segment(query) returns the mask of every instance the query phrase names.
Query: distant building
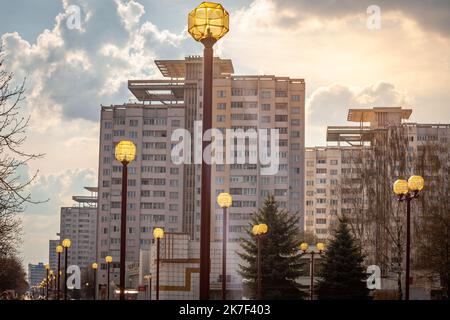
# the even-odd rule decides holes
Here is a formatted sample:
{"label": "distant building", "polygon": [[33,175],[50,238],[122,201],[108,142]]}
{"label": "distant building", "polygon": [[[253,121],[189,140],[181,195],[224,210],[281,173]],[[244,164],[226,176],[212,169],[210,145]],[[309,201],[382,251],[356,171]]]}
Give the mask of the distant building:
{"label": "distant building", "polygon": [[41,262],[37,264],[28,264],[28,282],[30,287],[36,286],[40,284],[47,276],[47,272],[44,263]]}
{"label": "distant building", "polygon": [[[86,268],[92,263],[96,261],[96,249],[97,227],[97,188],[87,187],[85,189],[91,192],[91,196],[73,196],[72,198],[76,204],[72,207],[62,207],[60,219],[60,237],[61,241],[67,238],[71,240],[71,247],[69,248],[68,261],[68,265],[77,265],[81,268]],[[64,263],[64,254],[61,254],[61,263]]]}
{"label": "distant building", "polygon": [[56,271],[58,267],[58,257],[57,259],[56,247],[62,242],[59,240],[49,240],[49,265],[51,270]]}

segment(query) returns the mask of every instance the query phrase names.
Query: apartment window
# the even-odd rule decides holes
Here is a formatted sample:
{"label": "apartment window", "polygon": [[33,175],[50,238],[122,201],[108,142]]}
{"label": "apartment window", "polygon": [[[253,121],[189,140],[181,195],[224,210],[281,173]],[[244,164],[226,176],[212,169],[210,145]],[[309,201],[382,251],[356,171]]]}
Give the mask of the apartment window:
{"label": "apartment window", "polygon": [[307,180],[306,183],[307,186],[314,186],[314,181],[310,180]]}
{"label": "apartment window", "polygon": [[175,175],[175,174],[179,174],[179,168],[170,168],[170,174]]}
{"label": "apartment window", "polygon": [[317,164],[326,164],[326,159],[318,159],[317,162]]}
{"label": "apartment window", "polygon": [[264,111],[270,111],[271,107],[271,105],[269,104],[261,104],[261,110]]}
{"label": "apartment window", "polygon": [[112,127],[112,122],[109,121],[104,123],[104,128],[107,129],[111,129]]}
{"label": "apartment window", "polygon": [[288,120],[288,116],[286,115],[275,115],[275,121],[278,122],[287,122]]}
{"label": "apartment window", "polygon": [[219,122],[225,122],[226,120],[226,116],[224,115],[217,115],[216,117],[216,121]]}
{"label": "apartment window", "polygon": [[300,119],[291,119],[291,125],[295,126],[296,125],[300,125]]}
{"label": "apartment window", "polygon": [[169,207],[169,211],[178,211],[178,204],[170,204]]}
{"label": "apartment window", "polygon": [[326,214],[326,209],[324,208],[317,208],[316,210],[316,214]]}
{"label": "apartment window", "polygon": [[271,97],[271,91],[262,91],[261,94],[261,98],[266,99],[270,99]]}
{"label": "apartment window", "polygon": [[262,116],[261,118],[261,122],[264,123],[270,123],[271,118],[269,117],[271,116]]}
{"label": "apartment window", "polygon": [[337,175],[338,174],[338,170],[332,169],[330,171],[330,175]]}
{"label": "apartment window", "polygon": [[138,125],[138,120],[130,120],[129,124],[130,122],[130,127],[137,127]]}
{"label": "apartment window", "polygon": [[231,104],[231,108],[235,109],[236,108],[243,108],[243,102],[232,102]]}
{"label": "apartment window", "polygon": [[171,126],[174,127],[180,127],[181,123],[180,120],[171,120]]}
{"label": "apartment window", "polygon": [[300,95],[292,95],[291,98],[292,101],[300,101]]}
{"label": "apartment window", "polygon": [[217,105],[217,109],[220,110],[226,110],[226,103],[218,103]]}
{"label": "apartment window", "polygon": [[275,96],[278,97],[287,97],[287,91],[277,91],[279,90],[275,91]]}
{"label": "apartment window", "polygon": [[226,96],[226,91],[222,90],[218,90],[217,93],[217,98],[225,98]]}
{"label": "apartment window", "polygon": [[137,139],[138,135],[138,133],[133,131],[129,132],[129,138],[132,139]]}
{"label": "apartment window", "polygon": [[326,224],[326,219],[322,218],[317,218],[316,220],[316,224]]}
{"label": "apartment window", "polygon": [[338,164],[338,160],[334,159],[332,160],[330,160],[330,164],[333,165],[337,165]]}
{"label": "apartment window", "polygon": [[325,168],[317,168],[316,170],[316,174],[325,174],[327,173],[327,169]]}
{"label": "apartment window", "polygon": [[173,200],[179,199],[178,198],[179,196],[178,192],[170,192],[169,194],[169,198]]}
{"label": "apartment window", "polygon": [[242,96],[243,94],[243,89],[241,88],[232,88],[232,96]]}

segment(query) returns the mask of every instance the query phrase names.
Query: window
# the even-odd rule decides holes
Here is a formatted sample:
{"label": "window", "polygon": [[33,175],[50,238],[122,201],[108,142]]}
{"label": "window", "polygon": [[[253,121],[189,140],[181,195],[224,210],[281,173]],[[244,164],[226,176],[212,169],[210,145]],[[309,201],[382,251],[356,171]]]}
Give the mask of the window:
{"label": "window", "polygon": [[130,127],[137,127],[138,125],[138,120],[130,120],[129,123],[130,123]]}
{"label": "window", "polygon": [[292,126],[296,125],[300,125],[300,119],[291,119],[291,125],[294,125]]}
{"label": "window", "polygon": [[300,95],[292,95],[291,98],[292,101],[300,101]]}
{"label": "window", "polygon": [[217,115],[216,117],[216,121],[219,122],[225,122],[226,120],[226,116],[224,115]]}
{"label": "window", "polygon": [[242,96],[243,94],[243,89],[241,88],[232,88],[232,96]]}
{"label": "window", "polygon": [[332,160],[330,160],[330,164],[333,165],[337,165],[338,164],[338,160],[334,159]]}
{"label": "window", "polygon": [[261,98],[266,99],[270,99],[271,97],[271,91],[262,91],[261,94]]}
{"label": "window", "polygon": [[275,115],[275,121],[278,122],[287,122],[288,120],[288,116],[286,115]]}
{"label": "window", "polygon": [[217,109],[220,110],[226,110],[226,103],[218,103],[217,105]]}
{"label": "window", "polygon": [[261,110],[264,111],[270,111],[271,107],[271,105],[269,104],[261,104]]}
{"label": "window", "polygon": [[316,220],[316,224],[326,224],[326,219],[322,218],[317,218]]}
{"label": "window", "polygon": [[181,124],[180,120],[171,120],[171,126],[174,127],[180,127],[180,123]]}
{"label": "window", "polygon": [[222,90],[218,90],[217,93],[217,98],[225,98],[226,96],[226,91]]}
{"label": "window", "polygon": [[295,107],[291,109],[291,113],[294,114],[300,114],[300,108],[296,107]]}
{"label": "window", "polygon": [[243,108],[243,102],[232,102],[231,104],[231,108]]}

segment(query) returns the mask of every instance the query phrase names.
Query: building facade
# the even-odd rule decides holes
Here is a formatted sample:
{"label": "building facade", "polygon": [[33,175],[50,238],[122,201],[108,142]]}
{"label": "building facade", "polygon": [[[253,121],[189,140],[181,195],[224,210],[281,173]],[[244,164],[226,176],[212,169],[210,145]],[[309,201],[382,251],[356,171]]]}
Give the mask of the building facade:
{"label": "building facade", "polygon": [[[162,227],[168,232],[183,232],[193,240],[199,240],[200,230],[201,162],[195,162],[196,146],[201,145],[201,134],[203,66],[201,57],[189,57],[184,60],[160,60],[155,62],[165,79],[158,80],[129,80],[129,89],[140,102],[118,106],[102,107],[100,141],[99,187],[98,260],[103,262],[106,255],[112,255],[115,263],[113,270],[114,277],[118,277],[121,174],[120,164],[114,160],[114,146],[121,140],[133,140],[137,147],[137,159],[130,164],[128,183],[127,263],[139,262],[139,249],[149,247],[154,227]],[[228,130],[241,130],[245,133],[258,132],[262,129],[278,129],[279,163],[275,174],[263,175],[261,162],[249,163],[251,152],[250,145],[258,143],[246,136],[244,151],[235,150],[231,157],[246,156],[245,163],[213,163],[211,185],[211,241],[222,241],[222,211],[216,204],[216,196],[221,192],[230,192],[233,197],[233,205],[229,210],[229,242],[233,243],[243,236],[251,215],[269,194],[274,194],[281,207],[289,210],[297,215],[299,226],[303,226],[305,84],[303,79],[271,76],[235,76],[231,60],[214,58],[213,106],[213,128],[225,136]],[[191,153],[191,162],[174,165],[171,156],[172,147],[178,143],[170,139],[176,129],[186,129],[193,141],[183,152]],[[218,148],[215,152],[216,159],[225,158]],[[104,279],[106,265],[102,264]]]}
{"label": "building facade", "polygon": [[37,286],[47,277],[47,271],[44,263],[41,262],[37,264],[28,264],[28,282],[30,287]]}
{"label": "building facade", "polygon": [[56,250],[56,248],[59,244],[60,246],[60,240],[49,240],[49,265],[51,270],[57,270],[58,266],[58,260]]}
{"label": "building facade", "polygon": [[[68,265],[76,265],[82,268],[86,268],[96,261],[96,247],[97,225],[97,188],[89,187],[84,188],[92,194],[88,196],[72,196],[75,203],[73,207],[61,207],[60,224],[60,239],[71,239],[71,246],[68,251]],[[61,256],[61,263],[65,260],[64,253]],[[54,258],[57,264],[57,256]]]}

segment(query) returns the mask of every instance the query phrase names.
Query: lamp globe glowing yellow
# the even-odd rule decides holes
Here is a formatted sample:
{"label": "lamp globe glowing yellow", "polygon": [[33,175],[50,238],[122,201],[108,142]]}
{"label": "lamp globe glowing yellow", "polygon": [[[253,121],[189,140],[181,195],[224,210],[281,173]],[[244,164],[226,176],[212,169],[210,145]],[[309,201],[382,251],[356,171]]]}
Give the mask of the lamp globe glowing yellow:
{"label": "lamp globe glowing yellow", "polygon": [[65,248],[70,248],[71,244],[71,240],[69,239],[64,239],[62,243],[62,246]]}
{"label": "lamp globe glowing yellow", "polygon": [[63,251],[63,247],[60,245],[59,244],[56,248],[56,253],[61,253]]}
{"label": "lamp globe glowing yellow", "polygon": [[105,262],[109,264],[110,262],[111,264],[113,260],[112,256],[106,256],[105,258]]}
{"label": "lamp globe glowing yellow", "polygon": [[94,262],[95,263],[92,263],[91,267],[93,267],[91,268],[95,270],[98,269],[98,264]]}
{"label": "lamp globe glowing yellow", "polygon": [[188,14],[188,33],[197,41],[201,41],[208,38],[212,38],[217,41],[225,35],[229,30],[229,14],[223,7],[221,4],[212,2],[203,2]]}
{"label": "lamp globe glowing yellow", "polygon": [[255,235],[259,235],[259,225],[254,225],[252,228],[252,233]]}
{"label": "lamp globe glowing yellow", "polygon": [[266,234],[268,232],[268,228],[267,224],[260,224],[259,227],[260,229],[259,230],[260,234]]}
{"label": "lamp globe glowing yellow", "polygon": [[46,270],[49,270],[50,268],[49,264],[45,264],[45,266],[44,266]]}
{"label": "lamp globe glowing yellow", "polygon": [[423,177],[416,175],[412,175],[408,180],[408,186],[411,191],[421,191],[424,187],[424,181]]}
{"label": "lamp globe glowing yellow", "polygon": [[316,244],[316,247],[320,252],[324,251],[325,247],[325,244],[320,242]]}
{"label": "lamp globe glowing yellow", "polygon": [[228,193],[220,193],[217,197],[217,201],[218,205],[222,208],[229,208],[232,204],[232,196]]}
{"label": "lamp globe glowing yellow", "polygon": [[161,228],[155,228],[153,231],[153,235],[155,239],[162,239],[164,236],[164,230]]}
{"label": "lamp globe glowing yellow", "polygon": [[393,189],[394,193],[399,196],[408,194],[409,189],[408,184],[409,183],[405,180],[400,179],[394,182]]}
{"label": "lamp globe glowing yellow", "polygon": [[300,248],[301,250],[305,252],[308,248],[309,246],[308,244],[304,242],[305,243],[301,243]]}
{"label": "lamp globe glowing yellow", "polygon": [[121,141],[116,145],[115,150],[115,157],[117,161],[129,163],[135,159],[136,155],[136,148],[135,144],[131,141]]}

